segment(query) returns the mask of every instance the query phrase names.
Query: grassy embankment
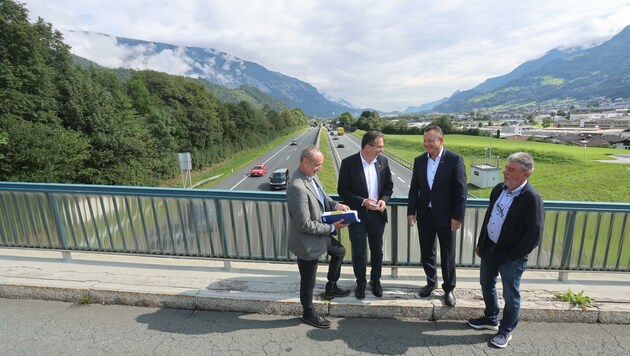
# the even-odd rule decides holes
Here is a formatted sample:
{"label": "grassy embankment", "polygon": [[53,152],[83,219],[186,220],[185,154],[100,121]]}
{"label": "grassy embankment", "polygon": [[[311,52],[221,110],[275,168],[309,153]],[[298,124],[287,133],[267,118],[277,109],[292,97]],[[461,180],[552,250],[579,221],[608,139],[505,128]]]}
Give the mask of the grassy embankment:
{"label": "grassy embankment", "polygon": [[[210,189],[224,178],[228,177],[233,171],[246,167],[252,166],[257,163],[258,158],[280,144],[308,130],[309,129],[305,127],[297,131],[275,139],[262,146],[241,152],[230,159],[202,170],[192,172],[192,183],[194,184],[207,178],[217,176],[221,176],[200,186],[196,189]],[[165,182],[162,186],[173,187],[181,187],[181,178],[177,177]]]}
{"label": "grassy embankment", "polygon": [[[604,202],[630,202],[630,173],[628,164],[619,164],[596,162],[594,160],[609,160],[608,155],[626,153],[625,151],[609,148],[598,148],[548,143],[525,141],[513,141],[502,139],[492,139],[492,155],[498,155],[502,160],[500,164],[502,168],[508,155],[518,151],[525,151],[533,154],[536,164],[535,170],[531,177],[530,181],[541,194],[544,200]],[[470,181],[470,165],[472,157],[483,157],[486,150],[491,145],[488,137],[457,135],[446,135],[445,140],[445,147],[464,156],[469,183]],[[412,162],[414,158],[424,151],[422,144],[422,136],[402,135],[386,135],[386,150]],[[481,198],[488,198],[492,188],[481,189],[469,184],[470,193]]]}

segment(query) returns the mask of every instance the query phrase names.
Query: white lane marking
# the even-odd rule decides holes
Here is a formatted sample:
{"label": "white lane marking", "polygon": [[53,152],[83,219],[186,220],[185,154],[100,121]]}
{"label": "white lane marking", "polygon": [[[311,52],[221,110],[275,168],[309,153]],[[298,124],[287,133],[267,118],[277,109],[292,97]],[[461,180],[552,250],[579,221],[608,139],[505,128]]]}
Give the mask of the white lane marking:
{"label": "white lane marking", "polygon": [[[273,155],[263,162],[263,164],[265,164],[277,155],[282,152],[285,148],[289,147],[289,145],[287,145],[285,146]],[[248,175],[238,182],[232,187],[228,190],[233,190],[246,179],[250,176]]]}
{"label": "white lane marking", "polygon": [[397,177],[399,181],[400,180],[404,185],[405,181],[399,177]]}

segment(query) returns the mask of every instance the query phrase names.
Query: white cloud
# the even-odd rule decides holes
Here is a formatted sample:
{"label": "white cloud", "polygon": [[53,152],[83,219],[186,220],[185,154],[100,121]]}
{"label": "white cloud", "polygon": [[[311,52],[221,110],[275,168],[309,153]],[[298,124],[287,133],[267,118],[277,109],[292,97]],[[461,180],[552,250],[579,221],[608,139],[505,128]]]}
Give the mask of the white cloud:
{"label": "white cloud", "polygon": [[[246,0],[144,1],[98,0],[78,2],[71,0],[24,0],[33,18],[40,16],[57,29],[91,31],[117,36],[188,46],[211,48],[264,66],[269,69],[310,83],[322,92],[350,101],[359,106],[388,110],[401,110],[410,105],[418,105],[450,95],[456,90],[468,89],[491,77],[507,73],[525,61],[537,58],[553,48],[599,43],[612,37],[630,23],[630,2],[626,0],[576,0],[569,3],[559,0],[534,0],[518,2],[483,0],[472,2],[461,0],[428,1],[424,0],[354,1],[280,0],[252,1]],[[122,49],[104,39],[91,49],[88,43],[76,40],[71,44],[75,53],[81,56],[90,53],[108,66],[115,66]],[[137,52],[138,65],[156,65],[185,73],[190,62],[175,50],[151,61]]]}

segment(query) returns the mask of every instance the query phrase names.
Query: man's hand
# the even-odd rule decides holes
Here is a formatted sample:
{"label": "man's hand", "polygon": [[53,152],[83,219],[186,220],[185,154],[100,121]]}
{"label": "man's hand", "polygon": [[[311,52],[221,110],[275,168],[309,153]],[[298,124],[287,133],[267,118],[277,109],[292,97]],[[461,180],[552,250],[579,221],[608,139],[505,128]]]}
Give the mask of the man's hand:
{"label": "man's hand", "polygon": [[386,204],[384,200],[378,200],[377,205],[376,203],[376,208],[375,210],[382,212],[385,210],[386,206]]}
{"label": "man's hand", "polygon": [[475,250],[477,256],[480,257],[481,257],[481,251],[479,246],[477,246]]}
{"label": "man's hand", "polygon": [[337,203],[336,210],[339,211],[347,211],[352,210],[346,205],[341,203]]}
{"label": "man's hand", "polygon": [[350,225],[348,224],[344,224],[344,219],[341,219],[339,220],[332,224],[334,225],[335,231],[339,231],[339,230],[344,228]]}
{"label": "man's hand", "polygon": [[461,226],[461,221],[453,219],[451,219],[451,231],[455,231],[459,229]]}
{"label": "man's hand", "polygon": [[408,224],[409,226],[413,226],[415,224],[416,220],[416,219],[415,215],[408,215],[407,218]]}

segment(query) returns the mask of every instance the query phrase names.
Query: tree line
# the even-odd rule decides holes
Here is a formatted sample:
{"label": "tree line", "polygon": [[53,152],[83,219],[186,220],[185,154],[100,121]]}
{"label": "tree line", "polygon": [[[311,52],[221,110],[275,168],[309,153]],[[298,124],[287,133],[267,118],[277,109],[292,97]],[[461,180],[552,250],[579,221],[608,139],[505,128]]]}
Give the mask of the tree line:
{"label": "tree line", "polygon": [[[386,119],[380,116],[378,112],[373,110],[364,110],[358,118],[354,118],[349,112],[345,112],[340,115],[331,122],[332,126],[337,125],[354,128],[365,131],[374,130],[380,131],[386,134],[411,135],[420,135],[424,133],[424,127],[410,126],[408,120],[399,117],[396,121]],[[477,128],[466,128],[462,129],[454,126],[453,121],[449,115],[440,115],[432,120],[431,124],[440,126],[444,134],[459,134],[477,136],[486,135],[482,131]]]}
{"label": "tree line", "polygon": [[118,71],[77,64],[61,34],[41,18],[30,24],[25,6],[10,0],[0,0],[0,180],[12,181],[125,185],[155,185],[178,174],[177,152],[190,152],[194,169],[202,168],[222,161],[245,149],[255,147],[307,124],[307,116],[299,109],[286,109],[279,112],[268,106],[257,107],[247,102],[231,103],[220,102],[202,83],[192,79],[150,71]]}

